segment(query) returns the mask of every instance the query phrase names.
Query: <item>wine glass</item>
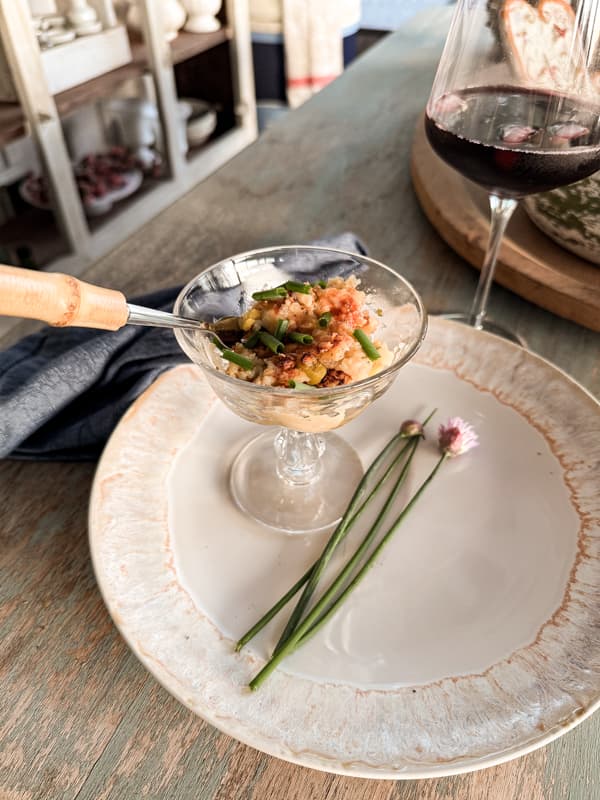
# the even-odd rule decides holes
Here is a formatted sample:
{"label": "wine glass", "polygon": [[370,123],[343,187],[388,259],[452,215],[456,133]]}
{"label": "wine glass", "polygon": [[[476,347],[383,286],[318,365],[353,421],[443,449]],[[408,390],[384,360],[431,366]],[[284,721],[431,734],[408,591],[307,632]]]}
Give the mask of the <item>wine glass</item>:
{"label": "wine glass", "polygon": [[[175,314],[213,322],[226,316],[240,316],[253,304],[252,293],[278,286],[289,280],[313,283],[334,277],[355,275],[367,296],[366,304],[380,322],[375,338],[385,343],[393,355],[389,366],[361,380],[339,386],[301,391],[289,388],[258,385],[224,373],[225,362],[217,348],[192,330],[179,329],[174,332],[183,351],[201,368],[217,396],[239,417],[272,428],[248,441],[234,458],[230,474],[230,489],[238,506],[251,517],[270,527],[289,533],[306,533],[325,529],[340,519],[363,472],[359,456],[344,439],[330,432],[355,418],[390,386],[401,368],[415,354],[426,332],[426,315],[421,300],[410,284],[389,268],[365,256],[323,247],[290,246],[251,251],[223,260],[200,274],[184,287],[174,305]],[[399,408],[398,419],[389,422],[399,428],[403,418]]]}
{"label": "wine glass", "polygon": [[566,0],[542,0],[535,7],[524,0],[458,0],[426,110],[425,127],[429,142],[438,155],[463,176],[488,190],[491,215],[490,234],[476,293],[469,313],[446,315],[480,328],[486,328],[518,342],[518,336],[486,320],[488,299],[501,239],[520,198],[581,180],[600,169],[600,99],[592,69],[600,33],[599,0],[577,0],[575,11]]}

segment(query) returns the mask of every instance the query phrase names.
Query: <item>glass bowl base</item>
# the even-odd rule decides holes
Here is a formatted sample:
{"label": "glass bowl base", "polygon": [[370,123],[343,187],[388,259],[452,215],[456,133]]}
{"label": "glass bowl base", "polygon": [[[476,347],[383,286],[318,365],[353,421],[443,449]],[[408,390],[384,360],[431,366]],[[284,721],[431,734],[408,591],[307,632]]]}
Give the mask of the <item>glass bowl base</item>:
{"label": "glass bowl base", "polygon": [[236,457],[231,468],[230,487],[234,500],[242,511],[264,525],[289,534],[313,533],[327,529],[340,520],[363,474],[363,467],[355,450],[340,436],[329,433],[322,436],[326,446],[319,459],[319,474],[312,482],[300,485],[284,480],[277,474],[274,441],[280,429],[275,428],[256,437],[246,444]]}

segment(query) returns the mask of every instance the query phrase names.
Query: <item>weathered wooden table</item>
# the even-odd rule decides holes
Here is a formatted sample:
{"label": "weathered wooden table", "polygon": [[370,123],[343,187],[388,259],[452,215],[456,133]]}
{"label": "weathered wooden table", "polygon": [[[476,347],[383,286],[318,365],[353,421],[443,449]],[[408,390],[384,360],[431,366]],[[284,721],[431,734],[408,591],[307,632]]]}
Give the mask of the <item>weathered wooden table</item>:
{"label": "weathered wooden table", "polygon": [[[339,800],[433,798],[463,800],[559,800],[590,800],[599,793],[600,715],[596,715],[549,746],[504,765],[468,775],[421,782],[376,782],[340,777],[297,767],[264,755],[221,734],[175,702],[137,662],[113,626],[94,582],[86,537],[87,506],[94,465],[5,462],[0,467],[0,800],[135,800],[139,798],[229,800],[241,798],[260,800],[327,798]],[[440,39],[419,39],[401,32],[386,39],[320,95],[265,134],[263,138],[87,272],[86,279],[124,290],[127,295],[184,281],[215,260],[238,251],[273,243],[296,243],[343,230],[353,230],[367,242],[373,256],[401,270],[413,281],[431,310],[467,306],[475,287],[476,273],[448,249],[426,221],[413,195],[409,174],[410,145],[415,121],[425,102],[440,49]],[[532,349],[559,365],[595,393],[600,394],[600,337],[495,287],[490,301],[493,316],[526,336]],[[5,346],[23,327],[2,342]]]}

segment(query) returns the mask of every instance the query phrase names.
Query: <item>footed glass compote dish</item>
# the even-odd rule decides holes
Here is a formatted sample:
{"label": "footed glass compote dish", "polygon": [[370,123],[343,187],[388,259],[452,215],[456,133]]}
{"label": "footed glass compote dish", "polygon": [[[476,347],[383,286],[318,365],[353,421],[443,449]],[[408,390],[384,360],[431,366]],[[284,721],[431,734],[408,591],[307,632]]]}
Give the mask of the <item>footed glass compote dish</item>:
{"label": "footed glass compote dish", "polygon": [[234,413],[251,422],[270,427],[243,446],[232,464],[230,482],[232,495],[241,510],[267,526],[289,533],[307,533],[322,530],[340,519],[363,472],[359,457],[344,439],[331,432],[354,419],[389,388],[401,367],[410,360],[424,339],[427,318],[420,299],[413,287],[393,270],[367,257],[329,248],[302,246],[285,246],[253,251],[227,258],[204,271],[186,285],[175,302],[174,313],[214,323],[225,317],[240,317],[256,303],[252,296],[291,281],[313,285],[336,278],[355,277],[359,282],[358,289],[366,294],[365,304],[371,318],[378,324],[372,338],[387,352],[382,369],[375,360],[366,377],[339,385],[317,388],[253,383],[250,372],[245,379],[226,373],[229,365],[216,345],[193,330],[178,329],[175,334],[182,349],[201,368],[214,392]]}

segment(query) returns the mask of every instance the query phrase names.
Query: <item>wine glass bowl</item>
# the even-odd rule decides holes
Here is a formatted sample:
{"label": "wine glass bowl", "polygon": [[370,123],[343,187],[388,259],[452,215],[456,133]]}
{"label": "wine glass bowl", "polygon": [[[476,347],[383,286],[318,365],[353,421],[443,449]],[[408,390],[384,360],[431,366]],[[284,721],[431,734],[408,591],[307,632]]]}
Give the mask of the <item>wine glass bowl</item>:
{"label": "wine glass bowl", "polygon": [[[600,0],[578,0],[575,10],[564,0],[541,0],[535,7],[525,0],[508,0],[492,4],[484,0],[458,0],[450,29],[426,108],[425,127],[430,144],[438,155],[463,176],[485,188],[489,194],[491,217],[489,241],[471,311],[463,319],[478,328],[485,327],[488,298],[502,236],[520,198],[581,180],[600,169],[600,101],[595,63],[600,23]],[[516,338],[511,332],[503,331],[507,338]]]}
{"label": "wine glass bowl", "polygon": [[291,280],[314,283],[319,280],[354,275],[360,280],[359,288],[366,293],[366,305],[380,323],[374,337],[386,344],[392,355],[390,365],[367,377],[344,385],[300,391],[284,387],[258,385],[226,374],[219,350],[189,329],[174,332],[183,351],[200,367],[216,395],[239,417],[262,426],[276,426],[280,429],[258,436],[242,449],[231,469],[231,491],[240,508],[266,525],[289,532],[307,532],[327,528],[340,517],[363,471],[359,458],[345,440],[329,432],[353,420],[389,388],[400,368],[410,360],[423,340],[426,330],[426,315],[421,300],[411,285],[393,270],[369,258],[331,248],[290,246],[251,251],[223,260],[201,273],[183,288],[173,310],[180,315],[212,322],[226,316],[241,316],[253,303],[252,294]]}

